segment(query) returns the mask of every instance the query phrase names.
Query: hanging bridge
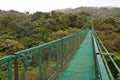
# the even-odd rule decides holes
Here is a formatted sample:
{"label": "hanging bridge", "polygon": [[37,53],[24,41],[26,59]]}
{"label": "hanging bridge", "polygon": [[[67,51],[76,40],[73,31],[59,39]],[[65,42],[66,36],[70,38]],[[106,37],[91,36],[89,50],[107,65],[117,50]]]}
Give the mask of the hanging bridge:
{"label": "hanging bridge", "polygon": [[117,71],[117,73],[120,73],[120,69],[107,50],[98,36],[94,30],[93,26],[92,21],[88,21],[84,27],[78,32],[74,33],[70,35],[53,41],[37,46],[24,50],[17,52],[12,55],[7,56],[2,58],[0,58],[0,80],[114,80],[113,74],[110,69],[108,64],[106,58],[103,53],[104,51],[107,55],[107,56],[112,63],[113,63],[114,67]]}

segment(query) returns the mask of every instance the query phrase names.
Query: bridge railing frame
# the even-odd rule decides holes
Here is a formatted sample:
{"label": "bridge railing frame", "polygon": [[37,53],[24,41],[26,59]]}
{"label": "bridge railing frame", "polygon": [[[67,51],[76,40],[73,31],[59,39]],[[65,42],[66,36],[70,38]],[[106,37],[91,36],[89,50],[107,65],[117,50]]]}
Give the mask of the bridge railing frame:
{"label": "bridge railing frame", "polygon": [[[21,75],[21,79],[24,80],[26,79],[26,74],[28,73],[26,73],[28,69],[27,69],[31,64],[32,66],[31,62],[35,59],[34,53],[36,53],[37,57],[36,55],[37,60],[36,60],[37,62],[36,61],[37,66],[39,69],[39,80],[46,80],[46,79],[50,80],[54,79],[58,72],[59,72],[65,68],[65,67],[72,56],[77,50],[84,39],[89,29],[87,28],[86,28],[80,32],[78,32],[66,37],[52,41],[38,46],[34,47],[24,50],[17,52],[12,55],[7,56],[2,58],[0,58],[0,66],[6,62],[8,67],[7,69],[8,71],[8,75],[7,73],[8,80],[13,80],[11,79],[18,80],[20,79],[19,72],[19,63],[22,63],[24,68],[23,69],[22,67],[23,71]],[[55,71],[51,74],[52,75],[46,78],[46,76],[44,74],[43,65],[46,64],[47,66],[47,61],[45,62],[44,63],[44,59],[43,55],[45,54],[43,50],[44,49],[45,49],[46,51],[48,54],[47,59],[49,62],[50,56],[50,54],[54,53],[56,57],[57,63],[55,64],[56,66]],[[54,50],[54,48],[57,52],[55,54]],[[47,51],[48,50],[50,50],[52,51]],[[45,48],[47,47],[47,48],[46,50]],[[50,49],[49,48],[50,46]]]}
{"label": "bridge railing frame", "polygon": [[98,51],[99,51],[102,58],[104,62],[104,64],[106,68],[109,75],[110,80],[114,80],[114,78],[110,69],[108,65],[107,61],[102,53],[103,53],[101,48],[103,48],[108,55],[108,56],[112,62],[114,66],[118,72],[119,74],[120,72],[120,68],[119,67],[111,56],[107,49],[102,42],[95,31],[93,25],[92,27],[93,35],[96,41],[96,43],[99,49]]}

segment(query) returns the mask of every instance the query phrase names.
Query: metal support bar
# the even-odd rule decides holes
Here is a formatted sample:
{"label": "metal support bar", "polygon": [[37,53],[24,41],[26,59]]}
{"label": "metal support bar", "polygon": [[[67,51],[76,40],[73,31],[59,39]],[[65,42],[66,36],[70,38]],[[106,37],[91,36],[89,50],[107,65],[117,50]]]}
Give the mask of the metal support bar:
{"label": "metal support bar", "polygon": [[106,68],[108,72],[109,76],[111,80],[115,80],[114,79],[109,67],[105,58],[102,54],[102,51],[100,46],[97,40],[96,41],[98,45],[98,47],[99,49],[103,60]]}
{"label": "metal support bar", "polygon": [[8,63],[8,80],[12,80],[12,60],[9,60]]}
{"label": "metal support bar", "polygon": [[17,56],[14,60],[14,73],[15,77],[14,75],[14,80],[19,80],[18,75],[18,63]]}
{"label": "metal support bar", "polygon": [[120,69],[116,63],[111,56],[106,48],[103,44],[99,37],[97,36],[96,31],[95,33],[94,31],[95,35],[99,41],[101,45],[104,49],[107,54],[108,54],[110,59],[117,70],[119,74],[120,73]]}
{"label": "metal support bar", "polygon": [[38,61],[39,63],[39,80],[43,80],[42,67],[42,56],[41,52],[42,54],[41,50],[42,52],[41,48],[38,49],[39,57]]}
{"label": "metal support bar", "polygon": [[95,51],[97,56],[99,67],[100,67],[101,77],[102,80],[110,80],[109,75],[107,72],[106,68],[103,61],[100,53],[98,48],[97,43],[93,34],[94,45],[95,47]]}

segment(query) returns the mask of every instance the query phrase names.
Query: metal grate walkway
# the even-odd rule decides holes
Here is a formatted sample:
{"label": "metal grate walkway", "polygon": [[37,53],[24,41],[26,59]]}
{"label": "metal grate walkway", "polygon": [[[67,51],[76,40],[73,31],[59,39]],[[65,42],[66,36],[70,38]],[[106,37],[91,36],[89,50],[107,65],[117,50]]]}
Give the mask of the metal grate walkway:
{"label": "metal grate walkway", "polygon": [[69,63],[65,70],[60,74],[58,76],[56,80],[94,80],[96,79],[95,68],[95,63],[93,51],[92,36],[92,31],[90,30],[87,35],[83,42],[82,43],[80,47]]}

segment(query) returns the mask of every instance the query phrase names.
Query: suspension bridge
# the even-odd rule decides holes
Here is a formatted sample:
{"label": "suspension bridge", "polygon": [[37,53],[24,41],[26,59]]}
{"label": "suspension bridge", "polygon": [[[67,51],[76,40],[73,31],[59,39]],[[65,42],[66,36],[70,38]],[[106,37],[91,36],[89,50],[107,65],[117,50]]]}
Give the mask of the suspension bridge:
{"label": "suspension bridge", "polygon": [[114,80],[113,74],[110,69],[108,64],[106,58],[103,53],[104,52],[106,53],[109,59],[113,63],[114,67],[117,71],[118,75],[120,73],[120,69],[119,67],[111,56],[106,48],[94,30],[92,21],[88,20],[88,21],[84,27],[78,32],[76,32],[70,35],[53,41],[40,45],[24,50],[17,52],[12,55],[7,56],[2,58],[0,58],[0,80]]}

